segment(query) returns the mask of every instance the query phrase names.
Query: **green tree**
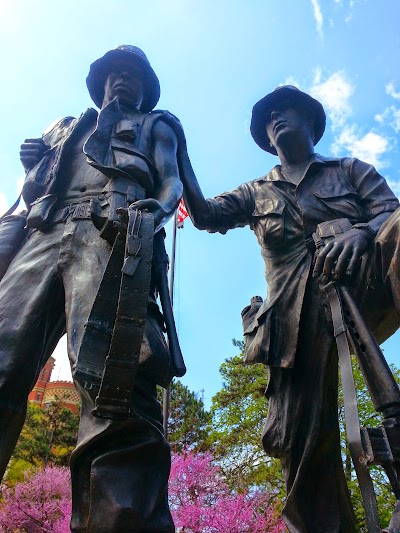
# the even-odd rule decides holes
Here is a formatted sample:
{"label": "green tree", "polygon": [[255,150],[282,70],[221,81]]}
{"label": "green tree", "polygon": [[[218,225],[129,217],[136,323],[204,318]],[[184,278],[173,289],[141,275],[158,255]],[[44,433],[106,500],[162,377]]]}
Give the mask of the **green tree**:
{"label": "green tree", "polygon": [[54,401],[45,411],[35,404],[29,402],[26,420],[12,457],[5,478],[8,483],[12,484],[23,479],[23,474],[27,469],[40,467],[48,464],[62,466],[68,466],[70,455],[76,444],[79,422],[79,417],[64,407],[60,401]]}
{"label": "green tree", "polygon": [[[203,401],[199,394],[192,391],[178,380],[174,380],[171,384],[170,389],[170,404],[168,426],[168,438],[171,448],[174,453],[179,453],[184,450],[191,449],[195,451],[205,451],[207,444],[208,425],[211,419],[210,413],[206,411]],[[163,396],[163,389],[159,388],[158,393],[159,402],[162,402]]]}
{"label": "green tree", "polygon": [[[265,365],[260,364],[248,366],[243,364],[242,354],[229,358],[221,365],[220,370],[223,381],[223,387],[212,399],[210,433],[209,439],[210,445],[229,485],[239,491],[245,491],[252,487],[263,487],[271,493],[282,499],[284,495],[284,485],[279,461],[266,456],[261,443],[261,434],[267,413],[268,403],[264,393],[268,382],[268,374]],[[244,342],[233,340],[234,345],[243,351],[244,347]]]}
{"label": "green tree", "polygon": [[[264,394],[268,379],[267,368],[263,365],[244,366],[241,354],[225,360],[220,369],[223,380],[223,388],[213,397],[211,410],[212,420],[210,425],[209,442],[220,465],[229,485],[243,491],[252,486],[263,486],[270,492],[275,493],[282,502],[284,498],[285,490],[279,461],[266,457],[261,445],[260,436],[269,406]],[[345,431],[343,399],[341,387],[339,385],[339,417],[343,463],[360,532],[365,531],[365,513],[363,509],[361,495],[357,480],[348,449]],[[377,498],[382,527],[386,526],[394,509],[395,499],[383,468],[372,466],[371,471]],[[381,424],[381,417],[375,410],[360,370],[354,360],[354,376],[358,399],[358,404],[361,426],[376,427]],[[234,341],[234,345],[243,351],[244,345],[242,341]],[[395,378],[400,382],[400,370],[393,367]]]}

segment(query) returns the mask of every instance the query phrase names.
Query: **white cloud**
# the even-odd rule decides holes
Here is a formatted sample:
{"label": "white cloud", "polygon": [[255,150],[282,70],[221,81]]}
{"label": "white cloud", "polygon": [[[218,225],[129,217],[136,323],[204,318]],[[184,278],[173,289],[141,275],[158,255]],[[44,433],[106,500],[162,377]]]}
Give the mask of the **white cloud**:
{"label": "white cloud", "polygon": [[333,130],[343,125],[351,113],[351,107],[349,101],[350,97],[354,93],[355,87],[346,77],[344,73],[340,71],[334,73],[326,80],[322,82],[322,72],[318,67],[315,72],[313,85],[310,90],[311,95],[318,99],[324,106],[325,110],[332,121]]}
{"label": "white cloud", "polygon": [[317,30],[319,34],[322,38],[323,35],[323,31],[322,33],[323,27],[323,17],[322,13],[318,0],[311,0],[311,3],[313,8],[313,12],[316,24]]}
{"label": "white cloud", "polygon": [[400,100],[400,91],[396,92],[393,83],[388,83],[385,88],[387,94],[397,100]]}
{"label": "white cloud", "polygon": [[400,109],[398,109],[393,111],[393,123],[391,124],[394,129],[395,129],[396,133],[399,133],[400,131]]}
{"label": "white cloud", "polygon": [[393,128],[396,133],[400,133],[400,109],[393,106],[389,106],[384,110],[382,114],[378,114],[374,117],[377,122],[382,125],[387,125]]}
{"label": "white cloud", "polygon": [[348,24],[349,24],[352,19],[353,19],[354,11],[355,6],[358,0],[350,0],[349,3],[349,11],[348,15],[345,18],[345,23]]}
{"label": "white cloud", "polygon": [[381,159],[383,154],[387,152],[389,145],[389,139],[383,136],[371,131],[363,135],[359,133],[354,125],[352,126],[345,126],[332,145],[332,149],[335,155],[339,155],[344,151],[354,157],[356,157],[373,165],[378,169],[384,167],[386,163]]}
{"label": "white cloud", "polygon": [[[349,156],[356,157],[373,165],[377,168],[384,168],[388,163],[384,156],[392,149],[396,141],[381,131],[367,130],[351,123],[350,119],[352,114],[351,98],[355,91],[356,87],[343,71],[337,71],[325,77],[321,68],[315,68],[312,85],[306,91],[322,103],[326,113],[331,122],[331,128],[334,135],[334,139],[331,149],[336,156]],[[375,116],[375,120],[382,126],[388,125],[400,132],[400,110],[395,106],[391,106],[382,113]],[[298,82],[292,77],[288,77],[284,83],[299,86]]]}

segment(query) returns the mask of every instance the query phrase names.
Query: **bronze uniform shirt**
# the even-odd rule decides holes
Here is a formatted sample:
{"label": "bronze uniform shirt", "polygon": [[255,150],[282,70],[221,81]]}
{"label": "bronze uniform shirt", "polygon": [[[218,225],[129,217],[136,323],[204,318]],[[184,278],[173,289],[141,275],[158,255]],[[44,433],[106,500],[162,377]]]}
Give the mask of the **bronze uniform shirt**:
{"label": "bronze uniform shirt", "polygon": [[[305,290],[314,254],[308,250],[305,240],[310,237],[319,223],[340,218],[348,218],[352,223],[367,222],[383,212],[394,212],[400,205],[384,178],[372,166],[353,158],[333,159],[314,154],[300,183],[296,186],[285,179],[278,164],[264,177],[244,184],[232,191],[208,200],[209,212],[208,226],[212,232],[226,233],[229,229],[250,225],[258,240],[265,263],[265,273],[268,286],[268,296],[246,333],[254,332],[256,328],[261,351],[252,362],[263,362],[271,366],[290,367],[294,365],[301,313]],[[273,328],[274,346],[270,346],[271,328]]]}

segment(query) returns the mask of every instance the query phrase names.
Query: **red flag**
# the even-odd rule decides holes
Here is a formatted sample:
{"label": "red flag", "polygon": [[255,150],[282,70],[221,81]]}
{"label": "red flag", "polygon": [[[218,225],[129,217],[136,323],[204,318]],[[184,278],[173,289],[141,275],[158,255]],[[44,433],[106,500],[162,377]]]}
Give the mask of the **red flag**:
{"label": "red flag", "polygon": [[177,227],[182,229],[184,221],[188,216],[188,213],[184,204],[183,199],[181,199],[179,205],[178,204],[177,223]]}

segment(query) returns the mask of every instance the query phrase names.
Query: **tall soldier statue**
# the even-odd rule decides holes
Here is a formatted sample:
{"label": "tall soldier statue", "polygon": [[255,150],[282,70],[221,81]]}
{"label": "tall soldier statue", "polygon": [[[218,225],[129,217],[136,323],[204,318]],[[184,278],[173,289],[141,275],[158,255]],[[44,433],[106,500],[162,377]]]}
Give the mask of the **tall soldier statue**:
{"label": "tall soldier statue", "polygon": [[[68,117],[61,120],[39,139],[27,139],[21,147],[21,160],[27,172],[23,193],[28,209],[26,238],[8,268],[0,284],[0,471],[3,475],[24,422],[28,395],[41,369],[62,335],[67,332],[68,351],[81,401],[81,414],[78,443],[71,460],[73,503],[71,529],[75,532],[175,532],[167,500],[167,485],[170,467],[170,450],[163,433],[160,407],[156,397],[156,383],[167,385],[174,373],[183,373],[174,367],[164,336],[164,317],[156,304],[156,293],[164,282],[167,261],[163,244],[163,226],[172,215],[182,194],[177,157],[177,138],[160,113],[152,111],[160,96],[159,82],[144,53],[134,46],[121,46],[110,51],[91,65],[87,81],[88,91],[101,113],[89,108],[79,119]],[[166,330],[174,331],[170,315]]]}
{"label": "tall soldier statue", "polygon": [[[205,198],[186,158],[187,173],[183,174],[186,206],[196,227],[224,234],[230,229],[249,225],[257,237],[265,263],[268,297],[262,305],[256,301],[244,312],[246,346],[244,359],[249,363],[262,362],[269,366],[270,378],[266,392],[269,402],[268,415],[262,438],[265,452],[281,460],[287,491],[283,517],[291,533],[350,533],[354,531],[354,519],[341,461],[337,405],[338,385],[337,355],[330,308],[320,286],[330,281],[342,281],[349,285],[367,320],[381,342],[399,327],[400,301],[400,217],[399,202],[384,180],[371,165],[352,158],[327,158],[314,153],[314,147],[323,135],[326,118],[322,104],[294,86],[281,86],[254,105],[251,126],[252,137],[262,149],[279,157],[280,163],[264,176],[209,200]],[[317,257],[313,235],[318,228],[323,239],[324,228],[332,237]],[[387,408],[386,414],[395,424],[400,425],[399,395],[394,386],[395,405]],[[392,522],[391,532],[400,531],[398,515]],[[343,230],[332,236],[331,227]]]}

